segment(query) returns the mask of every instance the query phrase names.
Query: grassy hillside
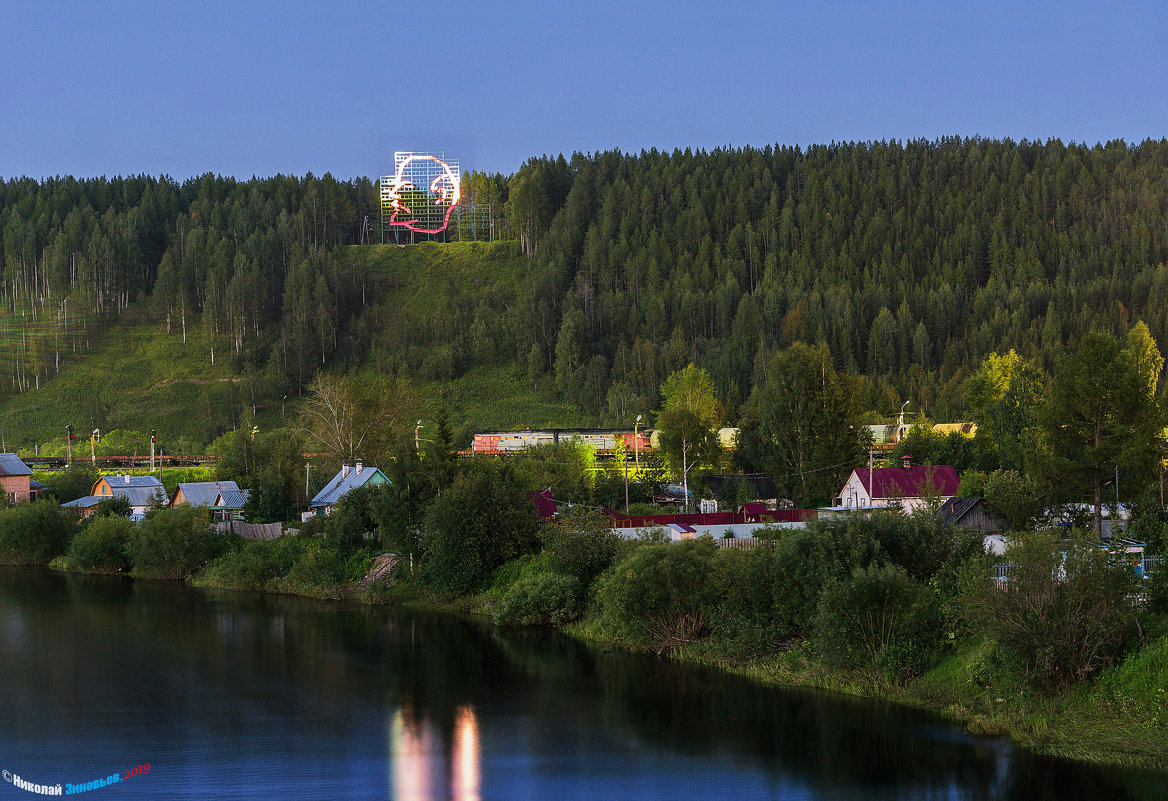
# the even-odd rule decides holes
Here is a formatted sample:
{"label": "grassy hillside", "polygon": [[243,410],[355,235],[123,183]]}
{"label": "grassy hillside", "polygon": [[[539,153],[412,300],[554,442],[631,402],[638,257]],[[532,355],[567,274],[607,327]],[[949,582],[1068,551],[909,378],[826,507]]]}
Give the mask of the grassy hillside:
{"label": "grassy hillside", "polygon": [[[531,383],[524,367],[505,354],[481,362],[459,351],[458,337],[466,335],[465,314],[484,305],[506,312],[532,283],[527,261],[512,243],[427,243],[408,247],[382,246],[348,247],[341,269],[368,294],[366,311],[347,333],[352,338],[343,367],[406,375],[412,382],[428,417],[444,403],[450,408],[452,424],[464,442],[474,429],[577,424],[576,406],[544,396]],[[65,425],[74,425],[80,446],[87,454],[89,430],[139,432],[116,437],[108,444],[120,453],[136,442],[148,453],[148,431],[155,429],[168,453],[201,453],[217,434],[241,424],[255,406],[256,423],[263,428],[278,427],[296,415],[299,399],[294,389],[277,386],[239,368],[239,360],[220,350],[213,365],[207,340],[198,319],[188,321],[186,343],[176,324],[168,334],[162,321],[150,318],[145,301],[137,303],[90,340],[91,351],[68,358],[60,372],[24,393],[10,396],[0,403],[0,425],[7,447],[52,454],[64,451]],[[463,360],[456,377],[449,362]],[[267,345],[268,354],[279,345]]]}

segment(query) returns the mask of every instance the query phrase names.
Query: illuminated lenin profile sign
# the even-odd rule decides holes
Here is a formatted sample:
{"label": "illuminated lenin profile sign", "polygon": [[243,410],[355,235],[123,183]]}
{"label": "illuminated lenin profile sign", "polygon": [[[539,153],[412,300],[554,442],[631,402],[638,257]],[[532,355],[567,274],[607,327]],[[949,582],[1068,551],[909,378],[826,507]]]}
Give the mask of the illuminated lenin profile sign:
{"label": "illuminated lenin profile sign", "polygon": [[452,213],[460,198],[460,175],[457,161],[445,161],[440,154],[405,152],[395,152],[395,175],[380,178],[380,189],[383,225],[387,230],[396,227],[423,234],[438,234],[446,229]]}

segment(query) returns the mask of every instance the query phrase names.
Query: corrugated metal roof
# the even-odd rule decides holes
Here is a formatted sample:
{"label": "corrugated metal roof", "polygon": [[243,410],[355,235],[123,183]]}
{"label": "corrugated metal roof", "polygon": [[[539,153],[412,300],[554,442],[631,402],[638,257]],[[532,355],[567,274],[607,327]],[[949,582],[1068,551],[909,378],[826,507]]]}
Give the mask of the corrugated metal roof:
{"label": "corrugated metal roof", "polygon": [[348,473],[343,467],[334,477],[312,500],[309,504],[310,508],[319,508],[335,505],[346,493],[355,488],[363,486],[376,476],[380,477],[375,484],[391,483],[387,477],[378,469],[374,467],[364,466],[359,473],[356,468],[348,468]]}
{"label": "corrugated metal roof", "polygon": [[218,506],[217,497],[220,493],[239,493],[240,489],[235,481],[215,481],[211,482],[183,482],[178,484],[178,488],[187,502],[194,506],[202,506],[211,507]]}
{"label": "corrugated metal roof", "polygon": [[[930,482],[937,495],[943,497],[951,497],[956,495],[960,482],[954,467],[947,465],[936,466],[914,466],[907,469],[900,467],[875,468],[870,471],[866,468],[857,468],[855,472],[864,488],[872,499],[907,498],[920,498]],[[874,487],[869,486],[869,474]]]}
{"label": "corrugated metal roof", "polygon": [[936,513],[944,524],[954,524],[958,522],[981,501],[981,497],[954,497],[945,501]]}
{"label": "corrugated metal roof", "polygon": [[94,507],[104,500],[108,499],[111,496],[101,496],[91,495],[85,496],[59,505],[64,508],[75,508],[82,509]]}
{"label": "corrugated metal roof", "polygon": [[15,453],[0,453],[0,476],[18,476],[31,475],[32,471],[28,466],[23,463]]}
{"label": "corrugated metal roof", "polygon": [[123,497],[127,499],[131,507],[145,507],[155,503],[165,505],[169,503],[169,499],[162,486],[151,487],[117,486],[112,487],[114,497]]}
{"label": "corrugated metal roof", "polygon": [[169,498],[162,484],[156,476],[127,476],[119,474],[113,475],[102,475],[99,479],[105,479],[115,497],[126,497],[132,507],[146,507],[156,502],[165,505],[169,503]]}
{"label": "corrugated metal roof", "polygon": [[[249,490],[229,489],[224,489],[217,494],[214,504],[215,508],[230,509],[242,509],[246,503],[249,496]],[[227,483],[235,483],[233,482],[224,482]]]}

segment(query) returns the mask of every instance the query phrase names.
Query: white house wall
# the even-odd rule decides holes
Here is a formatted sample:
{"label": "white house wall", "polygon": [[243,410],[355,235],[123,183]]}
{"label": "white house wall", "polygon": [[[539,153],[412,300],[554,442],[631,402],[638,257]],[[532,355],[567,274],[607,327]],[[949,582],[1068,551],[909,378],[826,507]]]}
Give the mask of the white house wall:
{"label": "white house wall", "polygon": [[[708,535],[716,539],[722,539],[727,529],[731,530],[735,538],[750,538],[755,536],[755,532],[765,527],[798,529],[807,527],[805,522],[767,522],[763,523],[748,523],[728,525],[694,525],[695,533],[694,538]],[[648,527],[623,527],[613,529],[620,537],[627,539],[637,539],[647,535],[651,529],[663,529],[671,534],[672,541],[682,541],[680,535],[671,531],[667,526],[652,526]]]}

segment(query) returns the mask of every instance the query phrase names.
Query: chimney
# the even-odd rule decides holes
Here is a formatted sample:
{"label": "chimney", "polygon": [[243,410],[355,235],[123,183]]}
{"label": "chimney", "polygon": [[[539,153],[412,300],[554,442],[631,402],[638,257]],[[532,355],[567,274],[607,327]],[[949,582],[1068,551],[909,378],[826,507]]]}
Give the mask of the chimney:
{"label": "chimney", "polygon": [[342,464],[341,471],[342,479],[347,478],[350,472],[350,467],[346,464]]}
{"label": "chimney", "polygon": [[355,464],[355,471],[357,475],[361,475],[363,468],[363,464],[362,460],[357,460]]}
{"label": "chimney", "polygon": [[902,458],[903,469],[907,470],[911,470],[911,457],[908,455],[904,455]]}

